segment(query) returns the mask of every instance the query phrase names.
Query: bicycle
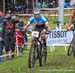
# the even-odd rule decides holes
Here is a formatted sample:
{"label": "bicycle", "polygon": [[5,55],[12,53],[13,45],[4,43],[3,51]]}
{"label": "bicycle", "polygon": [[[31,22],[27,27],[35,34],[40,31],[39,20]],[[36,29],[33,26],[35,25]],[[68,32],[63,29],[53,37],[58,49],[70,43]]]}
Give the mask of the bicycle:
{"label": "bicycle", "polygon": [[[39,62],[40,66],[46,65],[47,55],[47,48],[45,48],[44,41],[41,36],[44,35],[46,35],[46,32],[42,33],[41,31],[40,33],[37,31],[33,31],[32,33],[32,37],[33,37],[30,49],[29,54],[28,64],[29,68],[35,67],[34,66],[35,64],[37,59],[39,59]],[[47,34],[48,34],[48,33],[47,32]]]}

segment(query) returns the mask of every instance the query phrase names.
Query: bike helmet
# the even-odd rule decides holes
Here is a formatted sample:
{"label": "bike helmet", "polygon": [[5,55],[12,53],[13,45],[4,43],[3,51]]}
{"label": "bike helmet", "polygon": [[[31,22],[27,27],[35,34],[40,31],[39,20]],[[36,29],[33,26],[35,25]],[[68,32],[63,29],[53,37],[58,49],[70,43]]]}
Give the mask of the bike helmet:
{"label": "bike helmet", "polygon": [[33,10],[33,14],[40,14],[40,9],[36,8]]}

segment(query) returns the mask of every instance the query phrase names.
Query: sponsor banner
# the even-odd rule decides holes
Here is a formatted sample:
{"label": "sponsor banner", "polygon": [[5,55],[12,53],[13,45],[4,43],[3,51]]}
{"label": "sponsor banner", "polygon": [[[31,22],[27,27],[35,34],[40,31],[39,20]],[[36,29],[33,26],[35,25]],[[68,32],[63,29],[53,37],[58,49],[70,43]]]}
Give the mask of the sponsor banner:
{"label": "sponsor banner", "polygon": [[54,44],[66,44],[70,43],[73,37],[73,31],[66,31],[66,29],[62,29],[60,30],[50,30],[52,31],[48,34],[47,43],[48,46]]}

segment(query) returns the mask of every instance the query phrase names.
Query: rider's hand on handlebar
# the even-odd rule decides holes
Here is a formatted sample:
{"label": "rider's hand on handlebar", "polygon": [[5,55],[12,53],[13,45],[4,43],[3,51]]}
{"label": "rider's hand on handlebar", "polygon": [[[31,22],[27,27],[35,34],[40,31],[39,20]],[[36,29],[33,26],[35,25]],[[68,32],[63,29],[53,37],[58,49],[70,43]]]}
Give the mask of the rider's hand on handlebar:
{"label": "rider's hand on handlebar", "polygon": [[74,25],[72,24],[69,26],[67,26],[67,31],[71,31],[70,30],[74,29]]}

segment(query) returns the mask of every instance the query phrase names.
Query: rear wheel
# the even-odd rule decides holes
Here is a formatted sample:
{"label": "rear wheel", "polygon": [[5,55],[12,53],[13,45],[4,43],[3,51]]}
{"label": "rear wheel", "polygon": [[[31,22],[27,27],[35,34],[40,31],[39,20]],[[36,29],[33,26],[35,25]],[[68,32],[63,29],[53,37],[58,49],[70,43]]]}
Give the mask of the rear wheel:
{"label": "rear wheel", "polygon": [[47,55],[47,48],[44,43],[45,42],[43,42],[40,48],[40,61],[39,59],[40,66],[42,66],[46,65]]}

